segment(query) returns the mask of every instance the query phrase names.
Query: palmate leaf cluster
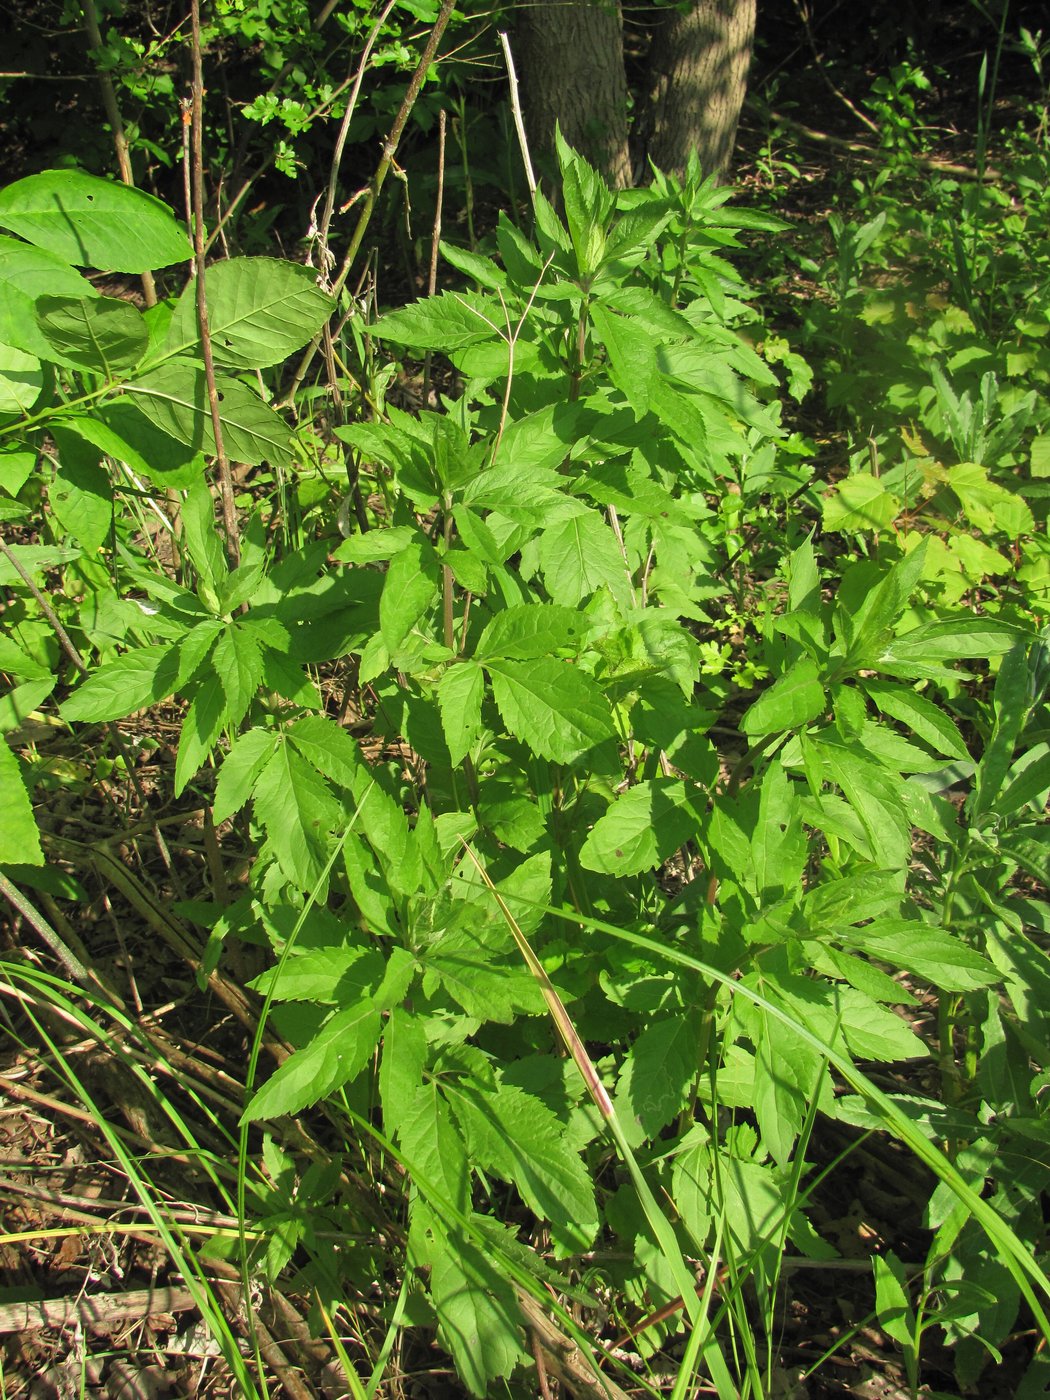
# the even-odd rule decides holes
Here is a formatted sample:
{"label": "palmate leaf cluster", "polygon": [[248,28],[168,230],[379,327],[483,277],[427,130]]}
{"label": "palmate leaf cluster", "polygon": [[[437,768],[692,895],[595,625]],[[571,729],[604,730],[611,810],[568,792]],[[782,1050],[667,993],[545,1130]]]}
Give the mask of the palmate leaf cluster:
{"label": "palmate leaf cluster", "polygon": [[[801,1188],[815,1113],[866,1126],[875,1110],[829,1067],[904,1065],[930,1057],[921,1002],[934,997],[974,1050],[963,1066],[941,1046],[944,1095],[900,1100],[916,1134],[966,1148],[956,1159],[967,1180],[988,1177],[998,1214],[1023,1242],[1036,1240],[1047,1131],[1041,1089],[1050,1010],[1045,904],[1012,877],[1045,878],[1048,642],[1024,610],[992,617],[933,605],[922,584],[931,542],[915,531],[844,561],[787,502],[810,493],[804,448],[781,427],[779,379],[748,338],[747,292],[729,261],[741,230],[776,231],[698,175],[618,196],[562,144],[563,214],[538,195],[531,238],[502,216],[492,258],[446,246],[445,258],[472,286],[418,301],[357,330],[392,351],[446,356],[457,390],[414,416],[395,409],[336,431],[351,470],[377,487],[367,529],[278,549],[262,515],[252,516],[231,569],[206,476],[213,442],[191,286],[149,313],[97,295],[78,267],[157,268],[191,256],[170,212],[141,194],[62,172],[25,180],[0,195],[0,474],[6,518],[31,525],[41,542],[10,547],[30,576],[65,571],[55,595],[90,664],[73,676],[17,572],[2,578],[19,603],[1,641],[7,728],[60,695],[59,716],[74,728],[114,721],[175,697],[182,717],[171,785],[206,793],[215,823],[238,823],[255,851],[249,892],[198,916],[210,929],[206,966],[233,936],[267,945],[274,957],[254,985],[294,1052],[248,1099],[245,1123],[281,1120],[321,1101],[371,1127],[405,1169],[399,1200],[412,1319],[431,1322],[473,1395],[530,1363],[516,1289],[541,1282],[573,1292],[579,1256],[597,1250],[595,1285],[649,1311],[680,1294],[682,1258],[705,1260],[715,1243],[735,1274],[774,1285],[782,1246],[821,1260],[835,1254],[809,1221]],[[232,458],[293,474],[308,448],[265,397],[267,373],[311,338],[335,309],[306,268],[245,257],[206,273],[224,436]],[[764,685],[704,688],[698,637],[715,609],[740,601],[731,565],[748,512],[777,522],[771,569],[747,597],[749,663]],[[975,1220],[963,1221],[939,1267],[992,1287],[943,1324],[996,1345],[1013,1325],[1027,1276],[999,1262]],[[313,1239],[308,1279],[334,1303],[352,1282],[316,1240],[287,1153],[267,1138],[266,1267],[276,1273]],[[0,861],[41,861],[31,805],[37,769],[4,743]],[[145,554],[127,502],[178,492],[181,567],[164,570]],[[317,685],[332,662],[347,666],[382,758],[368,760]],[[564,1054],[548,1013],[564,1007],[594,1063]],[[674,1313],[637,1339],[653,1349],[680,1323]],[[332,1186],[313,1172],[319,1221]],[[934,1229],[950,1209],[943,1192],[930,1206]]]}

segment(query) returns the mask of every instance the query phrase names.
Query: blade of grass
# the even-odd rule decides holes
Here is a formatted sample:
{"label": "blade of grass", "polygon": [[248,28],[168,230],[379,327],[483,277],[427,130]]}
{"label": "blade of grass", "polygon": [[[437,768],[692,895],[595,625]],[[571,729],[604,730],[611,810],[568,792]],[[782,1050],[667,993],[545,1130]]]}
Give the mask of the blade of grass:
{"label": "blade of grass", "polygon": [[[23,1011],[50,1054],[54,1071],[59,1073],[79,1102],[88,1107],[114,1158],[118,1161],[176,1269],[182,1273],[200,1315],[220,1349],[244,1400],[258,1400],[261,1394],[249,1372],[225,1316],[195,1256],[186,1244],[184,1228],[177,1222],[169,1222],[152,1193],[135,1160],[63,1052],[29,1002],[22,997]],[[22,982],[92,1039],[96,1039],[119,1055],[111,1037],[71,999],[79,995],[78,989],[38,970],[8,963],[0,969],[9,983]]]}

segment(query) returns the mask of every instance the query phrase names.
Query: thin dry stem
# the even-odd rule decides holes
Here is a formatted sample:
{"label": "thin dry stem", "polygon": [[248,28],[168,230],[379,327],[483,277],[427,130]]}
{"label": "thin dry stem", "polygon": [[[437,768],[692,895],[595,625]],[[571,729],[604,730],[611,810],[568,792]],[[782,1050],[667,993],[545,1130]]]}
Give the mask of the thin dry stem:
{"label": "thin dry stem", "polygon": [[[443,209],[447,115],[443,107],[439,113],[438,134],[438,177],[427,291],[428,296],[433,297],[436,291]],[[429,349],[425,353],[423,367],[423,406],[429,408],[432,353]]]}
{"label": "thin dry stem", "polygon": [[537,184],[531,160],[519,97],[518,81],[509,40],[505,31],[499,31],[499,37],[503,50],[507,69],[512,113],[531,197],[535,199]]}
{"label": "thin dry stem", "polygon": [[328,273],[334,260],[329,250],[328,243],[331,223],[334,212],[340,167],[350,124],[353,118],[371,53],[383,25],[394,7],[396,0],[389,0],[370,31],[359,61],[352,88],[337,136],[330,169],[324,208],[317,232],[319,263],[322,276],[327,282]]}
{"label": "thin dry stem", "polygon": [[200,24],[200,0],[191,0],[192,72],[192,127],[191,131],[194,252],[197,314],[201,339],[207,392],[214,439],[227,550],[235,567],[240,561],[239,527],[237,522],[232,475],[224,444],[206,297],[203,166],[203,81]]}
{"label": "thin dry stem", "polygon": [[[439,43],[453,11],[455,0],[442,0],[441,8],[422,55],[409,83],[395,120],[383,145],[381,157],[369,185],[362,197],[362,207],[340,270],[329,290],[337,297],[345,284],[365,236],[379,195],[392,166],[400,140],[427,74],[435,58]],[[319,332],[306,348],[297,367],[292,383],[282,402],[285,406],[292,402],[309,369],[321,340]]]}
{"label": "thin dry stem", "polygon": [[[134,187],[135,183],[130,161],[129,149],[112,79],[109,73],[98,64],[97,71],[105,112],[112,131],[120,178],[126,186]],[[98,20],[95,0],[83,0],[84,21],[90,49],[94,55],[99,55],[103,46]],[[140,275],[146,304],[151,307],[158,303],[152,271],[146,270]]]}

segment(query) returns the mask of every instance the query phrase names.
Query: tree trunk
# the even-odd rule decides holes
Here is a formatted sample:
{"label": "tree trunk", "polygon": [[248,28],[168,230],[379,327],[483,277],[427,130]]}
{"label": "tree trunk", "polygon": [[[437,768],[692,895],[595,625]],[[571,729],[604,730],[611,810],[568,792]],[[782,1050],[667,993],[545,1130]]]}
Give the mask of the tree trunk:
{"label": "tree trunk", "polygon": [[662,170],[681,175],[692,149],[696,147],[703,173],[723,176],[729,168],[751,60],[757,0],[694,0],[688,12],[668,11],[654,31],[649,60],[649,97],[645,120],[648,156]]}
{"label": "tree trunk", "polygon": [[619,0],[562,0],[558,3],[525,3],[518,11],[516,31],[523,108],[532,156],[537,163],[551,162],[556,120],[567,142],[598,167],[613,186],[622,188],[631,181],[627,134],[627,89],[622,50],[623,23]]}

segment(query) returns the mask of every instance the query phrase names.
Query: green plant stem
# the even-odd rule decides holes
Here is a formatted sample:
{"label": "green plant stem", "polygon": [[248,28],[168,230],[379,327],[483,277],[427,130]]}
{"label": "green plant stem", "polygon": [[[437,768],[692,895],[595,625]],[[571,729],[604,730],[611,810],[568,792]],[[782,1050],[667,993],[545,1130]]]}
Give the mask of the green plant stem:
{"label": "green plant stem", "polygon": [[[422,55],[409,83],[397,115],[383,146],[380,160],[362,199],[362,207],[339,272],[330,289],[333,296],[337,297],[345,285],[369,226],[378,197],[389,173],[405,127],[436,54],[439,43],[453,11],[455,0],[442,0],[442,5]],[[311,341],[301,357],[288,392],[282,400],[282,407],[291,404],[310,367],[322,338],[319,332]]]}

